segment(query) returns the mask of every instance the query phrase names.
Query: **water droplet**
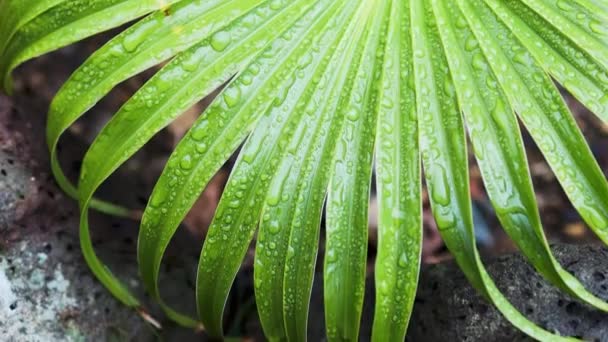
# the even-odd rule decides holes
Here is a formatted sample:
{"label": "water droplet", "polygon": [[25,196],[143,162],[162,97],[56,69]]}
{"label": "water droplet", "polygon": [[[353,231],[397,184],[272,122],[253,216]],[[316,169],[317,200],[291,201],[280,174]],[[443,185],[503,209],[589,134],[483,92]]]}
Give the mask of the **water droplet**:
{"label": "water droplet", "polygon": [[480,70],[485,70],[486,68],[486,64],[484,59],[481,53],[475,53],[472,59],[472,65],[475,69]]}
{"label": "water droplet", "polygon": [[237,86],[232,86],[234,87],[227,88],[224,92],[223,94],[224,100],[226,104],[229,108],[232,108],[236,106],[240,100],[241,94],[240,88]]}
{"label": "water droplet", "polygon": [[273,181],[267,197],[267,203],[272,206],[276,206],[281,199],[284,185],[288,177],[291,170],[291,164],[284,163]]}
{"label": "water droplet", "polygon": [[160,186],[155,188],[155,190],[150,201],[150,204],[155,207],[157,207],[161,205],[165,200],[167,196],[167,191],[168,187]]}
{"label": "water droplet", "polygon": [[269,6],[271,10],[278,10],[283,6],[282,1],[278,0],[273,0],[270,4]]}
{"label": "water droplet", "polygon": [[442,206],[434,208],[435,218],[436,222],[440,230],[446,230],[451,228],[455,226],[456,222],[456,218],[454,213],[450,207],[440,207]]}
{"label": "water droplet", "polygon": [[276,220],[274,220],[270,222],[269,231],[274,234],[278,233],[280,230],[280,226],[278,221]]}
{"label": "water droplet", "polygon": [[560,10],[567,12],[574,10],[574,8],[568,1],[564,0],[559,0],[558,2],[557,0],[557,5]]}
{"label": "water droplet", "polygon": [[156,22],[150,20],[140,23],[142,24],[136,26],[133,31],[126,35],[123,40],[122,44],[124,48],[127,52],[132,52],[136,50],[144,41],[151,32],[157,28]]}
{"label": "water droplet", "polygon": [[182,68],[186,71],[192,72],[196,70],[198,67],[201,61],[200,57],[196,54],[192,54],[183,60],[182,64]]}
{"label": "water droplet", "polygon": [[251,85],[253,81],[253,78],[251,74],[247,72],[244,72],[240,77],[240,81],[241,81],[243,85]]}
{"label": "water droplet", "polygon": [[193,139],[198,141],[203,140],[206,136],[208,132],[207,126],[208,126],[208,119],[204,119],[198,123],[194,129],[193,127],[192,136]]}
{"label": "water droplet", "polygon": [[579,209],[580,214],[586,219],[591,226],[597,229],[604,229],[608,227],[608,220],[594,208],[590,207],[583,207]]}
{"label": "water droplet", "polygon": [[470,52],[476,49],[478,45],[478,43],[474,36],[473,37],[472,35],[468,37],[465,42],[465,49]]}
{"label": "water droplet", "polygon": [[524,66],[528,66],[532,63],[530,63],[530,58],[529,54],[525,51],[520,51],[513,56],[513,60],[518,63]]}
{"label": "water droplet", "polygon": [[398,263],[399,266],[403,268],[407,267],[408,265],[408,258],[406,253],[404,252],[403,252],[400,257]]}
{"label": "water droplet", "polygon": [[431,189],[431,196],[434,202],[440,205],[445,206],[450,205],[450,188],[446,171],[441,165],[435,165],[430,173],[430,178],[429,183],[432,184]]}
{"label": "water droplet", "polygon": [[212,48],[218,52],[220,52],[224,51],[231,42],[231,34],[225,31],[221,31],[216,33],[212,36],[210,44],[211,44]]}
{"label": "water droplet", "polygon": [[240,206],[241,205],[240,200],[236,199],[233,199],[228,203],[228,207],[234,209],[238,209]]}
{"label": "water droplet", "polygon": [[208,149],[208,148],[207,144],[203,143],[200,143],[195,146],[195,148],[196,152],[200,154],[205,153]]}
{"label": "water droplet", "polygon": [[605,34],[607,30],[603,26],[601,22],[595,21],[593,21],[589,23],[589,28],[594,32],[598,34]]}
{"label": "water droplet", "polygon": [[334,249],[328,249],[326,253],[326,258],[328,263],[333,263],[337,260],[337,256]]}
{"label": "water droplet", "polygon": [[347,119],[351,121],[355,121],[359,119],[359,113],[356,109],[352,108],[347,112],[346,117]]}
{"label": "water droplet", "polygon": [[193,166],[193,164],[192,159],[190,155],[186,155],[181,159],[180,163],[180,167],[185,170],[190,170]]}

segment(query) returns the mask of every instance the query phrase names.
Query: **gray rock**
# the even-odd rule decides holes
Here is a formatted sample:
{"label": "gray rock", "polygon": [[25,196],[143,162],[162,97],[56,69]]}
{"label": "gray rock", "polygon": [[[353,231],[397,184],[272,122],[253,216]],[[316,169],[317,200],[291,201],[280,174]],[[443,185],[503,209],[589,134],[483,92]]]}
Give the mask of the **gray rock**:
{"label": "gray rock", "polygon": [[[6,152],[0,152],[0,168],[4,171],[0,177],[0,233],[3,241],[0,251],[0,334],[2,341],[85,341],[129,340],[149,335],[150,331],[134,311],[121,305],[92,277],[81,256],[75,231],[78,223],[60,208],[45,211],[45,201],[33,198],[41,195],[37,190],[40,186],[35,177],[16,157]],[[130,264],[130,271],[136,277],[135,264]]]}
{"label": "gray rock", "polygon": [[[424,268],[421,272],[419,288],[406,340],[431,342],[458,341],[530,341],[531,339],[516,329],[492,306],[475,291],[453,261]],[[517,308],[529,318],[549,330],[563,335],[574,336],[590,341],[608,341],[608,315],[575,300],[549,284],[517,253],[486,260],[486,266],[498,286]],[[581,280],[589,290],[603,299],[608,300],[608,248],[600,246],[557,245],[552,248],[560,263]],[[314,285],[309,322],[309,341],[326,341],[324,319],[322,289],[322,274],[317,274]],[[361,341],[369,341],[372,328],[374,304],[374,288],[373,277],[367,277],[366,294],[360,332]]]}
{"label": "gray rock", "polygon": [[32,176],[28,169],[16,163],[15,158],[0,150],[0,236],[4,236],[7,232],[10,223],[14,221],[20,214],[19,206],[26,199],[27,195],[31,190],[32,180]]}
{"label": "gray rock", "polygon": [[66,253],[65,248],[71,244],[70,239],[64,239],[54,236],[44,241],[23,241],[13,246],[0,257],[0,334],[3,341],[79,341],[90,340],[105,341],[115,338],[127,340],[145,333],[141,319],[132,311],[119,304],[92,278],[83,266],[77,251],[73,253]]}
{"label": "gray rock", "polygon": [[[54,184],[48,172],[48,162],[41,133],[35,128],[44,127],[39,123],[31,123],[28,116],[24,116],[13,110],[9,100],[5,97],[0,97],[0,341],[108,341],[141,339],[148,340],[152,332],[134,310],[125,307],[113,298],[93,277],[86,265],[80,252],[77,234],[78,220],[75,202],[64,197]],[[119,275],[135,288],[138,288],[136,267],[133,261],[118,269]],[[113,250],[104,259],[112,260]]]}
{"label": "gray rock", "polygon": [[[407,338],[413,341],[511,341],[530,340],[526,336],[513,327],[469,285],[464,276],[454,263],[449,263],[427,268],[422,273],[415,307]],[[603,313],[577,301],[552,286],[539,276],[521,255],[514,254],[500,257],[487,262],[488,269],[498,286],[517,308],[529,318],[549,330],[563,335],[574,336],[592,341],[608,341],[608,314]],[[562,265],[580,279],[589,290],[604,300],[608,300],[608,248],[597,246],[558,245],[553,247],[553,251]]]}
{"label": "gray rock", "polygon": [[6,238],[9,223],[15,220],[19,211],[17,207],[26,197],[26,195],[30,190],[31,173],[24,167],[16,163],[15,159],[3,150],[9,149],[15,145],[10,134],[10,129],[4,126],[9,119],[12,109],[7,98],[0,96],[0,122],[4,124],[0,126],[0,156],[0,237]]}

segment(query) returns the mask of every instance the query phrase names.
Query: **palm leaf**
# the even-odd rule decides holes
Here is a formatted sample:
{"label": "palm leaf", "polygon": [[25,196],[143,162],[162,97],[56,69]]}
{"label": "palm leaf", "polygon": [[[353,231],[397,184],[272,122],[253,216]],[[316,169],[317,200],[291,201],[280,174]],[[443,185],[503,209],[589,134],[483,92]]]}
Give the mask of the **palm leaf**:
{"label": "palm leaf", "polygon": [[[608,306],[557,263],[548,246],[535,200],[518,123],[518,117],[539,146],[574,206],[600,239],[608,243],[608,184],[551,77],[561,84],[605,122],[608,118],[608,6],[601,0],[354,0],[211,0],[138,1],[132,0],[0,0],[0,71],[6,91],[10,90],[10,74],[21,62],[144,16],[94,53],[63,86],[51,104],[47,133],[53,171],[60,186],[81,203],[80,235],[83,253],[94,274],[124,304],[139,308],[139,302],[95,254],[89,234],[88,214],[90,207],[113,215],[132,216],[131,210],[93,198],[98,187],[149,140],[191,106],[217,88],[224,88],[172,153],[143,214],[138,247],[138,260],[144,285],[171,319],[185,326],[205,328],[211,336],[222,337],[224,305],[243,258],[258,228],[255,263],[255,288],[262,327],[270,340],[306,340],[308,311],[324,205],[327,200],[324,281],[327,334],[330,340],[358,340],[367,263],[367,212],[372,174],[376,170],[379,208],[379,242],[376,263],[376,308],[372,337],[376,341],[403,340],[412,308],[420,265],[421,231],[421,166],[428,186],[433,212],[445,242],[470,282],[514,325],[537,340],[564,339],[529,321],[510,304],[487,274],[476,249],[469,194],[466,134],[469,138],[490,198],[504,229],[536,269],[554,285],[578,299],[607,312]],[[164,301],[157,285],[163,254],[182,220],[218,169],[244,143],[201,252],[197,282],[198,317],[177,311]],[[127,102],[103,129],[86,154],[77,187],[67,178],[58,162],[56,147],[61,135],[115,86],[140,72],[167,61]]]}

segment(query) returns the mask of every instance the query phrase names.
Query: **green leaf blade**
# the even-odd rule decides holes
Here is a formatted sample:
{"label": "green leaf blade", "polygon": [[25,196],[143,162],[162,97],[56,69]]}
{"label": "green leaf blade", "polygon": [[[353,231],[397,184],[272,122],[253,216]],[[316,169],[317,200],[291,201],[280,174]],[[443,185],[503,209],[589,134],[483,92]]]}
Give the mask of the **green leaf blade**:
{"label": "green leaf blade", "polygon": [[605,20],[599,21],[593,19],[591,13],[573,10],[573,5],[572,1],[521,0],[524,3],[545,19],[563,33],[567,35],[578,45],[597,61],[606,70],[608,70],[608,31],[605,26]]}
{"label": "green leaf blade", "polygon": [[517,0],[506,1],[486,0],[486,3],[518,39],[521,44],[528,50],[540,66],[567,89],[588,108],[604,121],[608,121],[608,71],[599,64],[585,51],[575,44],[568,35],[562,33],[529,8]]}
{"label": "green leaf blade", "polygon": [[96,34],[121,25],[144,15],[183,0],[169,0],[162,3],[157,0],[97,0],[93,2],[86,0],[59,1],[45,1],[29,9],[19,7],[15,10],[22,10],[23,16],[17,16],[24,22],[19,28],[9,32],[10,42],[6,44],[6,49],[0,64],[0,74],[3,80],[5,89],[10,89],[10,72],[25,61],[91,36]]}
{"label": "green leaf blade", "polygon": [[391,30],[388,35],[382,88],[379,101],[376,152],[376,164],[378,203],[378,252],[375,269],[376,301],[372,335],[372,341],[400,341],[404,340],[415,297],[420,263],[422,238],[421,175],[418,139],[418,129],[413,82],[413,72],[411,60],[412,50],[410,36],[410,10],[408,2],[393,1]]}
{"label": "green leaf blade", "polygon": [[6,46],[10,41],[15,33],[26,23],[50,8],[67,0],[2,0],[0,3],[0,58],[4,53]]}
{"label": "green leaf blade", "polygon": [[377,99],[378,76],[383,56],[384,43],[380,38],[388,26],[387,22],[390,17],[386,14],[391,5],[386,1],[365,4],[368,16],[366,28],[368,35],[363,54],[357,73],[350,102],[346,104],[346,119],[337,141],[337,149],[330,181],[327,201],[326,250],[324,282],[325,314],[329,341],[344,340],[357,340],[358,336],[365,289],[368,231],[368,211],[374,140],[376,122],[375,107]]}

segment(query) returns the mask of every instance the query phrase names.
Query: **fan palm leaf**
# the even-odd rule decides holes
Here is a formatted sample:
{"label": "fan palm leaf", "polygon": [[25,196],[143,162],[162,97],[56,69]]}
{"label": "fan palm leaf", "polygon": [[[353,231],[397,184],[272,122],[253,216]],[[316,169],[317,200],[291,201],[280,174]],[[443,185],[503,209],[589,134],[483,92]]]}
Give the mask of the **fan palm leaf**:
{"label": "fan palm leaf", "polygon": [[[269,340],[306,340],[309,304],[316,263],[322,215],[326,215],[324,273],[325,318],[329,340],[358,340],[365,287],[367,251],[367,210],[374,171],[379,205],[379,232],[373,341],[403,340],[416,294],[422,238],[422,177],[426,182],[433,213],[444,241],[472,285],[516,327],[538,340],[568,340],[531,322],[507,301],[486,271],[476,247],[468,180],[467,135],[489,196],[504,229],[535,268],[555,286],[589,305],[608,312],[608,304],[590,292],[554,259],[543,230],[521,136],[520,121],[534,139],[575,207],[601,241],[608,242],[608,184],[553,80],[557,81],[603,121],[608,120],[608,6],[602,0],[206,0],[0,0],[0,72],[6,91],[11,91],[11,71],[24,61],[133,20],[137,21],[97,50],[65,83],[51,104],[46,135],[57,184],[80,203],[80,241],[85,259],[98,279],[125,305],[140,308],[139,299],[98,259],[89,235],[89,209],[127,217],[133,210],[93,198],[99,186],[150,139],[198,101],[216,89],[222,89],[172,153],[143,214],[137,253],[143,284],[171,319],[185,326],[204,328],[212,336],[222,337],[224,305],[248,247],[257,232],[254,283],[261,323]],[[179,225],[213,176],[238,148],[242,146],[201,251],[196,288],[198,316],[177,311],[161,297],[158,281],[163,255]],[[130,98],[104,127],[84,157],[78,185],[69,182],[57,159],[57,143],[64,132],[119,83],[161,62],[163,67]]]}

